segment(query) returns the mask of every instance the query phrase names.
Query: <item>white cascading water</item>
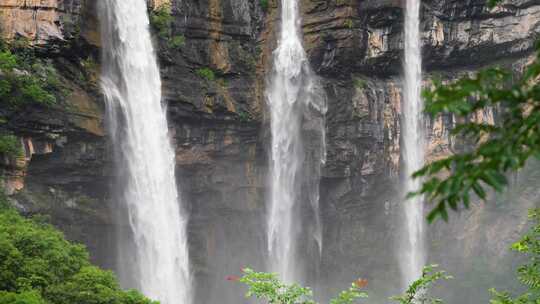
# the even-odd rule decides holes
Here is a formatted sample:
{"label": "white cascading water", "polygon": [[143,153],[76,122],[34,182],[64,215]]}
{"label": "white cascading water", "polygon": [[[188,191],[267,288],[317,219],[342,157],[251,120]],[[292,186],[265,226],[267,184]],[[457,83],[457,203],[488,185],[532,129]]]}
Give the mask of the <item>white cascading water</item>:
{"label": "white cascading water", "polygon": [[[423,130],[423,105],[421,96],[422,78],[422,68],[420,30],[420,0],[407,0],[405,23],[405,61],[404,65],[405,75],[402,131],[403,135],[403,143],[404,185],[405,193],[418,190],[422,182],[418,179],[412,179],[411,175],[423,166],[425,156]],[[423,199],[418,196],[404,202],[406,225],[400,253],[400,262],[403,279],[403,288],[421,276],[422,269],[426,262],[424,231],[425,220],[423,210]]]}
{"label": "white cascading water", "polygon": [[[322,232],[319,214],[318,189],[319,177],[304,177],[304,162],[306,158],[301,129],[303,116],[311,110],[319,115],[314,120],[314,131],[319,135],[320,149],[314,158],[321,162],[325,161],[324,134],[324,115],[326,111],[326,101],[325,96],[311,70],[300,37],[300,21],[297,0],[281,0],[281,26],[277,49],[273,52],[273,71],[266,91],[266,95],[271,114],[271,132],[272,136],[271,153],[271,188],[267,230],[270,265],[271,270],[278,273],[286,281],[301,280],[297,255],[298,233],[302,230],[298,204],[301,197],[301,187],[306,181],[314,187],[307,191],[317,192],[308,194],[314,213],[314,227],[312,236],[321,250],[322,246]],[[313,174],[320,174],[316,167]],[[320,163],[314,165],[320,168]]]}
{"label": "white cascading water", "polygon": [[110,132],[115,149],[121,183],[120,200],[127,211],[134,244],[135,252],[128,252],[120,258],[133,260],[131,273],[135,273],[137,278],[130,278],[144,294],[164,304],[189,304],[191,300],[191,285],[186,232],[187,217],[180,205],[175,176],[175,154],[170,142],[165,110],[161,103],[161,83],[159,70],[151,40],[146,0],[101,0],[99,9],[102,28],[103,57],[102,68],[102,89],[106,98]]}

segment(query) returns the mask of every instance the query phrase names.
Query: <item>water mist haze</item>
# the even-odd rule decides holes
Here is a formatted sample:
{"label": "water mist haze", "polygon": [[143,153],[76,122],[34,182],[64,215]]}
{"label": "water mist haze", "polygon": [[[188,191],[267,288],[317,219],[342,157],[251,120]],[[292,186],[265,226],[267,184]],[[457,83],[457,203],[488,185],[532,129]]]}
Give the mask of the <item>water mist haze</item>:
{"label": "water mist haze", "polygon": [[[172,99],[168,123],[161,101],[161,80],[148,29],[146,6],[142,0],[119,1],[107,0],[99,3],[103,45],[102,87],[107,103],[108,126],[116,161],[118,216],[118,263],[116,269],[125,287],[136,287],[165,304],[177,303],[226,304],[251,302],[243,297],[244,290],[238,283],[226,281],[227,276],[240,274],[242,266],[257,270],[277,272],[287,282],[297,281],[313,288],[318,299],[324,302],[359,277],[368,279],[369,304],[389,303],[388,297],[399,293],[418,276],[425,263],[436,263],[458,278],[435,291],[451,303],[471,303],[488,297],[487,287],[502,286],[514,274],[494,268],[500,260],[509,265],[516,262],[512,256],[491,256],[506,249],[518,233],[505,228],[511,223],[519,226],[523,213],[512,210],[494,227],[491,222],[507,211],[487,204],[466,214],[457,214],[450,224],[440,223],[428,226],[425,221],[422,199],[404,200],[406,193],[418,189],[420,181],[407,178],[423,165],[430,151],[423,151],[434,130],[433,121],[422,121],[420,92],[422,83],[421,30],[421,0],[408,0],[404,13],[403,73],[381,78],[356,71],[354,75],[332,75],[317,63],[319,54],[330,65],[342,48],[329,38],[323,56],[303,40],[313,43],[313,33],[301,26],[306,14],[299,0],[279,0],[274,26],[276,47],[267,60],[268,69],[263,76],[265,105],[261,121],[236,121],[236,113],[220,122],[205,110],[194,110],[200,101],[224,102],[219,90],[231,90],[232,99],[237,98],[234,84],[253,92],[255,86],[240,84],[240,73],[216,71],[218,86],[185,72],[171,73],[177,66],[165,64],[163,84]],[[195,5],[187,8],[173,1],[182,24],[193,26],[211,14]],[[189,87],[196,82],[205,82],[195,102],[188,104],[192,88],[174,87],[185,76]],[[190,52],[205,44],[186,33],[187,48]],[[182,61],[179,68],[197,70],[202,64]],[[245,13],[247,8],[236,3],[235,18]],[[200,51],[201,57],[214,55],[211,48]],[[353,19],[353,28],[344,28],[342,32],[353,31],[361,19]],[[468,290],[458,293],[461,282],[469,282]],[[392,152],[397,154],[396,169],[391,165]],[[229,13],[225,2],[221,2],[224,16]],[[355,77],[366,81],[354,84]]]}

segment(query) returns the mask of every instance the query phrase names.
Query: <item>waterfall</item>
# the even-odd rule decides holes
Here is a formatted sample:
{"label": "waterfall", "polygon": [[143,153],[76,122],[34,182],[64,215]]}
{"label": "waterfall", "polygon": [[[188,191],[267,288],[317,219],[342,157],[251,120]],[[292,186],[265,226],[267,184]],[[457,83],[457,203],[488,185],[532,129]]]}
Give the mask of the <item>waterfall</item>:
{"label": "waterfall", "polygon": [[118,270],[132,273],[134,277],[130,279],[144,294],[165,304],[188,304],[191,300],[191,287],[186,236],[187,217],[180,205],[175,179],[175,154],[169,139],[165,110],[161,103],[161,81],[149,30],[146,0],[101,0],[99,10],[102,27],[101,33],[103,54],[102,69],[102,88],[106,101],[109,129],[115,150],[119,179],[119,200],[126,209],[134,250],[124,250],[120,259],[132,261],[122,265],[134,268]]}
{"label": "waterfall", "polygon": [[[300,20],[297,0],[282,0],[281,5],[281,16],[280,33],[277,47],[273,54],[273,69],[266,92],[266,96],[271,115],[271,132],[272,136],[270,173],[271,173],[270,197],[267,232],[270,266],[271,270],[279,273],[285,281],[301,280],[301,271],[298,260],[299,234],[305,230],[300,216],[301,200],[305,198],[310,201],[313,213],[311,236],[317,243],[320,251],[322,247],[322,231],[319,212],[319,190],[320,164],[325,160],[324,133],[324,115],[326,111],[326,100],[317,78],[313,75],[305,52],[303,48],[300,33]],[[304,146],[306,129],[310,129],[313,139],[320,142],[312,152]],[[302,195],[301,187],[307,188],[307,194]]]}
{"label": "waterfall", "polygon": [[[405,20],[405,61],[404,65],[405,75],[403,116],[402,121],[403,145],[404,185],[405,193],[418,190],[421,184],[420,180],[411,178],[412,174],[423,166],[425,154],[424,150],[423,119],[422,115],[423,105],[421,97],[422,75],[422,70],[420,30],[420,0],[407,0],[407,4]],[[419,196],[404,202],[406,226],[400,253],[400,262],[404,288],[420,277],[426,260],[424,233],[424,226],[425,220],[423,210],[423,199]]]}

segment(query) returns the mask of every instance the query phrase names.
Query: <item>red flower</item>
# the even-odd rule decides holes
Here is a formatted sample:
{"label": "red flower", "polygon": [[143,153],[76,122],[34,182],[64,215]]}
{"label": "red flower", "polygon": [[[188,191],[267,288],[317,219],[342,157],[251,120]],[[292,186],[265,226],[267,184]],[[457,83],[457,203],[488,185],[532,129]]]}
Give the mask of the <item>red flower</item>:
{"label": "red flower", "polygon": [[353,284],[358,288],[363,288],[367,286],[368,285],[368,281],[369,280],[360,278],[355,281],[354,282]]}
{"label": "red flower", "polygon": [[240,278],[238,276],[230,275],[232,276],[228,276],[227,275],[226,280],[231,281],[238,281]]}

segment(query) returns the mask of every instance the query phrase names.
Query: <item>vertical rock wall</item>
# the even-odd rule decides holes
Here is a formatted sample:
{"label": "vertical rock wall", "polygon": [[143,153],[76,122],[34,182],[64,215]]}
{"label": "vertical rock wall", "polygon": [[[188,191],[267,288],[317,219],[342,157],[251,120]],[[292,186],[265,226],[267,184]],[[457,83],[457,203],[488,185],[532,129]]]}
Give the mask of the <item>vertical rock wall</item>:
{"label": "vertical rock wall", "polygon": [[[170,0],[173,22],[170,35],[183,37],[183,43],[173,48],[167,39],[155,37],[162,70],[164,100],[168,105],[170,127],[177,153],[179,185],[190,212],[189,237],[196,281],[198,303],[242,302],[241,289],[226,282],[225,276],[238,273],[241,267],[248,266],[263,270],[265,258],[264,221],[269,130],[264,91],[276,37],[279,1],[237,0]],[[397,258],[394,236],[400,219],[399,204],[401,69],[403,2],[398,0],[302,0],[301,5],[305,46],[313,68],[322,78],[329,104],[327,119],[328,158],[321,183],[321,204],[324,226],[323,254],[319,266],[312,269],[310,283],[320,282],[322,298],[333,294],[359,276],[369,278],[374,301],[384,302],[386,295],[396,292]],[[46,212],[69,237],[87,243],[96,262],[113,268],[114,256],[114,231],[119,225],[112,216],[115,205],[110,196],[111,169],[109,142],[103,130],[103,108],[98,86],[99,66],[99,36],[94,1],[73,0],[23,1],[8,0],[0,3],[0,30],[3,38],[28,37],[39,51],[39,56],[52,61],[71,92],[59,106],[50,108],[29,107],[17,112],[0,109],[2,121],[0,128],[14,132],[24,141],[27,151],[25,161],[5,160],[3,168],[12,184],[13,199],[26,213]],[[499,64],[519,71],[533,52],[533,44],[539,31],[540,5],[535,1],[518,0],[508,1],[499,9],[487,10],[484,0],[425,0],[422,23],[426,85],[434,74],[449,80],[482,67]],[[467,276],[465,268],[491,269],[506,257],[504,247],[523,230],[523,214],[527,206],[535,203],[538,193],[525,182],[520,206],[509,210],[478,205],[449,224],[433,226],[430,260],[451,267],[470,261],[459,273]],[[455,146],[448,134],[454,122],[453,117],[442,117],[428,123],[430,158],[437,158],[452,152]],[[453,298],[457,303],[480,298],[476,292],[463,292],[461,298]],[[479,113],[478,119],[496,118],[496,113]],[[149,7],[159,7],[163,1],[150,1]]]}

